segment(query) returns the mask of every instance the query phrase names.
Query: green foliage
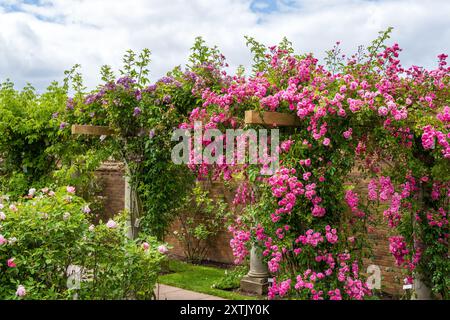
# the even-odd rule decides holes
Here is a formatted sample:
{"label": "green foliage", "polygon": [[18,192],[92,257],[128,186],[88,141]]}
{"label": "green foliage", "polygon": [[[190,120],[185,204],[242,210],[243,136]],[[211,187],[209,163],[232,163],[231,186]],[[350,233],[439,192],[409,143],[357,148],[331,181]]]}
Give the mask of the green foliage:
{"label": "green foliage", "polygon": [[47,92],[41,95],[36,94],[34,88],[28,85],[21,91],[15,90],[11,82],[7,81],[0,85],[0,129],[2,133],[0,137],[0,189],[14,197],[23,196],[30,186],[42,187],[51,182],[50,173],[57,168],[57,160],[62,160],[72,147],[68,142],[68,136],[59,130],[59,123],[53,115],[65,109],[66,91],[55,83],[48,87]]}
{"label": "green foliage", "polygon": [[239,289],[240,287],[240,280],[247,274],[249,270],[248,266],[244,265],[240,265],[242,266],[236,266],[232,269],[228,270],[225,270],[224,275],[221,279],[217,281],[213,284],[213,288],[215,288],[223,290],[230,290]]}
{"label": "green foliage", "polygon": [[159,277],[159,282],[164,284],[176,286],[185,289],[216,296],[232,300],[250,300],[257,299],[259,297],[247,296],[231,291],[221,290],[212,286],[222,279],[224,274],[224,270],[216,267],[195,265],[175,260],[169,260],[169,267],[172,272]]}
{"label": "green foliage", "polygon": [[222,199],[213,199],[209,197],[209,193],[203,189],[198,182],[197,185],[192,189],[192,193],[188,194],[183,200],[181,206],[177,209],[175,213],[181,229],[176,231],[175,235],[184,247],[184,252],[189,261],[198,262],[204,260],[208,253],[210,239],[217,235],[218,232],[223,229],[229,216],[227,213],[227,206]]}
{"label": "green foliage", "polygon": [[[145,299],[151,298],[160,263],[163,257],[157,250],[157,243],[153,238],[143,239],[135,242],[126,237],[125,215],[116,218],[116,225],[106,225],[90,226],[86,208],[87,204],[80,198],[61,188],[54,193],[48,190],[39,191],[32,197],[16,202],[3,201],[5,219],[1,221],[0,238],[9,242],[1,241],[0,248],[0,299],[17,299],[16,290],[19,285],[25,286],[27,294],[22,298],[29,299],[72,299],[75,293],[82,299],[122,299],[126,298]],[[77,288],[77,280],[68,274],[68,267],[73,265],[81,267],[83,280]],[[143,241],[149,242],[149,247],[146,251],[139,243]],[[8,266],[7,259],[13,259],[15,266]]]}

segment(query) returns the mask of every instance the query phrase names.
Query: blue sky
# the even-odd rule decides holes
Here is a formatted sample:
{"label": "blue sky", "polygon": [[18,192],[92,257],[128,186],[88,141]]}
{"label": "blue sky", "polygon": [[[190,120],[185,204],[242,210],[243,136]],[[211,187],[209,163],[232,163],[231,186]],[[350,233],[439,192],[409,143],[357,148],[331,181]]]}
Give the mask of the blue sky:
{"label": "blue sky", "polygon": [[231,71],[241,64],[247,67],[251,64],[251,56],[245,45],[244,35],[249,35],[268,45],[276,44],[286,35],[298,52],[313,52],[319,59],[337,41],[341,41],[344,51],[349,54],[355,51],[360,44],[366,45],[377,36],[377,32],[390,26],[394,27],[392,42],[398,42],[403,49],[401,56],[404,65],[434,66],[437,54],[450,52],[450,23],[448,18],[450,10],[450,1],[444,0],[254,0],[170,0],[30,0],[24,1],[0,0],[0,81],[10,77],[20,88],[29,81],[42,91],[52,80],[62,80],[63,71],[80,62],[88,87],[94,87],[99,80],[98,72],[101,65],[108,64],[116,68],[120,66],[122,55],[129,48],[137,50],[147,47],[152,51],[151,78],[156,80],[175,65],[184,64],[195,37],[201,34],[210,45],[218,45],[228,59]]}

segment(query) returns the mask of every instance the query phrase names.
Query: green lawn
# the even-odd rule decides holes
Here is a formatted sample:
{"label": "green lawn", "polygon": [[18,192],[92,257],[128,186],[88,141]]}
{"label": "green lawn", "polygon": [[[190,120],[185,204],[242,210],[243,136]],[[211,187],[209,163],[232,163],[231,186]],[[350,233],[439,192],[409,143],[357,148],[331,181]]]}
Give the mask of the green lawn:
{"label": "green lawn", "polygon": [[164,284],[198,292],[212,295],[232,300],[255,300],[259,297],[241,295],[232,291],[228,291],[212,288],[213,283],[223,277],[225,270],[219,268],[195,265],[175,260],[169,260],[169,267],[172,273],[167,274],[160,276],[158,282]]}

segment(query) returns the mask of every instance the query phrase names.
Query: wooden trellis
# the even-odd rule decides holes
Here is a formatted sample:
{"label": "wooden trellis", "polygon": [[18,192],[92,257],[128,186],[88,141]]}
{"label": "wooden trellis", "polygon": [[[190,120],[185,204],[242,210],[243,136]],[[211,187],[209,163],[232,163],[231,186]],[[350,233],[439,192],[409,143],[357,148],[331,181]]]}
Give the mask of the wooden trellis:
{"label": "wooden trellis", "polygon": [[82,125],[72,125],[71,130],[72,134],[87,135],[94,135],[101,136],[103,135],[108,136],[113,134],[114,132],[113,130],[106,126],[83,125]]}
{"label": "wooden trellis", "polygon": [[295,127],[300,125],[300,119],[296,116],[292,114],[276,112],[271,112],[267,111],[261,112],[251,110],[247,110],[245,113],[245,124],[261,125],[278,126]]}
{"label": "wooden trellis", "polygon": [[[129,185],[128,179],[126,179],[125,202],[125,209],[130,211],[130,221],[129,238],[136,238],[137,236],[139,225],[139,221],[140,217],[136,215],[136,209],[139,210],[140,205],[141,205],[137,195],[137,191]],[[107,126],[83,125],[72,125],[71,129],[72,135],[82,135],[105,136],[110,136],[114,134],[113,130]]]}

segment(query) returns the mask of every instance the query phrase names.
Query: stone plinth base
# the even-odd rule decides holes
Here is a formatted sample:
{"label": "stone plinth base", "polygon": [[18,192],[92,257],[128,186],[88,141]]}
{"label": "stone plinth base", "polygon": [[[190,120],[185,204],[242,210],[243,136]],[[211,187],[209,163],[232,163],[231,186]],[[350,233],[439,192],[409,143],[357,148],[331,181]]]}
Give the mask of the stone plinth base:
{"label": "stone plinth base", "polygon": [[267,292],[269,286],[268,279],[266,278],[257,278],[251,277],[247,275],[242,278],[240,283],[240,287],[242,291],[243,291],[260,295],[265,295]]}

